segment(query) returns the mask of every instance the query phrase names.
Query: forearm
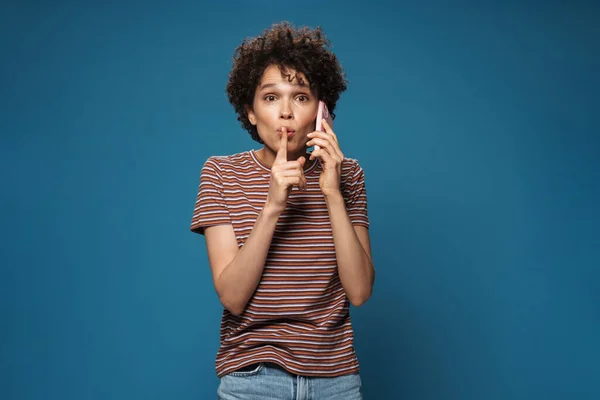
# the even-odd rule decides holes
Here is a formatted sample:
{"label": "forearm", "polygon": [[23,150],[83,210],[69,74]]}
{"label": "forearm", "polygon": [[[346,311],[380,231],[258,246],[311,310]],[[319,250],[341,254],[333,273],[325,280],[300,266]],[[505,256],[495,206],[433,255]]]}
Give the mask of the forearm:
{"label": "forearm", "polygon": [[332,229],[340,280],[348,298],[353,305],[358,306],[366,302],[371,295],[374,279],[374,269],[372,260],[366,250],[361,243],[356,233],[346,210],[343,198],[341,194],[326,198]]}
{"label": "forearm", "polygon": [[228,266],[220,274],[217,281],[217,290],[222,303],[234,314],[238,315],[242,313],[260,281],[266,260],[280,213],[266,205],[259,215],[251,232],[245,243]]}

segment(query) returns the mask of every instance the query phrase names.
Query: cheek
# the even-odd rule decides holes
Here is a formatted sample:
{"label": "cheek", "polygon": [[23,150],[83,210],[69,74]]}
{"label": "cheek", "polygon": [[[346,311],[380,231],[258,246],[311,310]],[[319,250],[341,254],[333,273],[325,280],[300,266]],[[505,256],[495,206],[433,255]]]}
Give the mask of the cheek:
{"label": "cheek", "polygon": [[304,121],[304,127],[309,130],[312,131],[315,129],[316,117],[316,113],[314,116],[312,115],[307,116],[305,120]]}
{"label": "cheek", "polygon": [[277,121],[278,117],[278,115],[274,115],[273,113],[266,111],[262,111],[257,117],[258,124],[265,126],[267,125],[271,125]]}

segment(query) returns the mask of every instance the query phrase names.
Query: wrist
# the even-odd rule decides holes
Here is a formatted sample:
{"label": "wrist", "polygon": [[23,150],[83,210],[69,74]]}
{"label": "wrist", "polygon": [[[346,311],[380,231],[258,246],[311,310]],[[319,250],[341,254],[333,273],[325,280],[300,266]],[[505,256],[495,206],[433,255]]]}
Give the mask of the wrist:
{"label": "wrist", "polygon": [[339,203],[344,204],[344,200],[342,195],[341,192],[337,191],[333,193],[325,194],[325,198],[327,205]]}
{"label": "wrist", "polygon": [[264,207],[263,206],[262,214],[267,217],[273,217],[278,218],[283,211],[281,208],[273,204],[269,201],[267,200]]}

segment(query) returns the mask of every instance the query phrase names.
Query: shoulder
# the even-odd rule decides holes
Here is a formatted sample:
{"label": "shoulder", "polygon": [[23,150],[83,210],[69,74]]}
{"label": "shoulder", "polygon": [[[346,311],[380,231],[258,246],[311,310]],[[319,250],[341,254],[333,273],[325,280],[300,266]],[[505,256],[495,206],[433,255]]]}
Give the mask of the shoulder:
{"label": "shoulder", "polygon": [[342,180],[348,180],[353,181],[360,175],[365,174],[358,160],[354,158],[345,157],[342,163]]}
{"label": "shoulder", "polygon": [[213,164],[220,166],[227,166],[236,165],[242,162],[246,162],[250,158],[249,151],[242,152],[228,155],[214,155],[209,157],[205,162],[206,165],[208,163]]}
{"label": "shoulder", "polygon": [[227,155],[215,155],[208,157],[204,163],[203,169],[210,169],[214,170],[220,174],[227,172],[234,172],[240,169],[244,169],[251,161],[250,151],[245,151],[243,152]]}
{"label": "shoulder", "polygon": [[358,160],[354,158],[346,157],[345,157],[342,163],[342,168],[356,170],[361,168]]}

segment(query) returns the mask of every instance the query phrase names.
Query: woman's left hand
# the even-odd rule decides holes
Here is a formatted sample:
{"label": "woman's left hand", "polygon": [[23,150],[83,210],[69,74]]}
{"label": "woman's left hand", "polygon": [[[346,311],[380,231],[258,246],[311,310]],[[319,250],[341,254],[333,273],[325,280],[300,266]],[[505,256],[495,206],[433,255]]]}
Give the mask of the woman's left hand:
{"label": "woman's left hand", "polygon": [[320,176],[320,186],[323,193],[326,197],[340,195],[341,192],[340,187],[342,164],[344,156],[339,146],[338,140],[336,135],[325,119],[322,123],[325,132],[315,131],[307,135],[310,139],[306,146],[319,146],[319,149],[314,149],[310,156],[310,160],[319,158],[323,166],[323,170]]}

